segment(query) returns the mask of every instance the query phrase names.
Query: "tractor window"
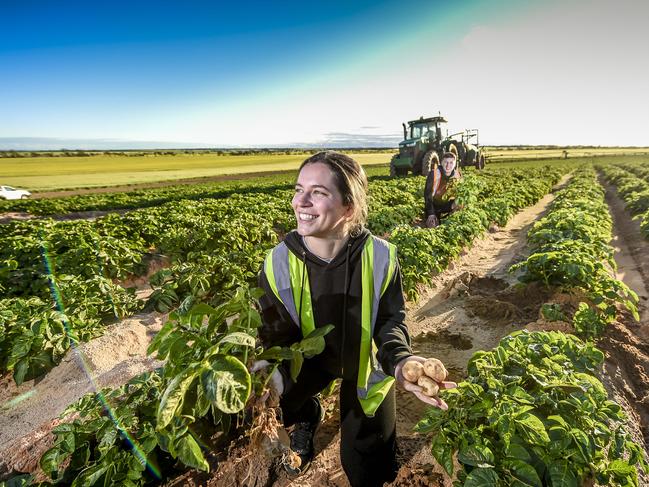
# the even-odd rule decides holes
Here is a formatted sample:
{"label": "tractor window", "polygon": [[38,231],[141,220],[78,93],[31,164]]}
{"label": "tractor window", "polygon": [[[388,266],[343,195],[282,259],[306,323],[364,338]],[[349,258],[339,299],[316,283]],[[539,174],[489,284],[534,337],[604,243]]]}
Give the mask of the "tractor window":
{"label": "tractor window", "polygon": [[419,138],[423,136],[427,131],[427,126],[423,125],[416,125],[412,127],[411,132],[411,138]]}

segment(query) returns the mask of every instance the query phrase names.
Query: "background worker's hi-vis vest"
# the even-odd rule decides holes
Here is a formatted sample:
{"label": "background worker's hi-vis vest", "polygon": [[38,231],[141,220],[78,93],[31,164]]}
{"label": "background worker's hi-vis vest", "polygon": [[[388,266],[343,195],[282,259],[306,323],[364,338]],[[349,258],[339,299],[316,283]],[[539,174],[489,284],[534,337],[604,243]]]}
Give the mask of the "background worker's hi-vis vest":
{"label": "background worker's hi-vis vest", "polygon": [[[376,360],[376,346],[372,339],[375,327],[379,302],[394,274],[396,266],[396,246],[374,236],[369,236],[364,245],[361,258],[361,271],[362,289],[360,359],[357,386],[358,398],[366,416],[372,417],[386,396],[395,379],[385,374]],[[269,252],[265,260],[265,273],[273,293],[284,306],[297,326],[301,325],[302,335],[306,336],[315,329],[315,324],[308,275],[304,275],[307,266],[282,242]],[[298,304],[302,296],[301,308]],[[298,318],[298,309],[302,311]]]}

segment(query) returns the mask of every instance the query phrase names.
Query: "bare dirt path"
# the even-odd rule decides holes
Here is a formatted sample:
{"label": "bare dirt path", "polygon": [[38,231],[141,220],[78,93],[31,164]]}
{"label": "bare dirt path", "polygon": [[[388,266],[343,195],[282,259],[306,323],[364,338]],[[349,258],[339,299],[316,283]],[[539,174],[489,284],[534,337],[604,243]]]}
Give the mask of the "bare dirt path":
{"label": "bare dirt path", "polygon": [[[615,248],[615,259],[618,265],[616,277],[624,282],[638,294],[640,320],[637,321],[627,313],[621,323],[616,323],[608,327],[598,346],[607,356],[602,375],[602,380],[616,402],[622,405],[628,414],[636,441],[644,441],[645,447],[649,447],[649,258],[649,242],[642,237],[638,220],[633,220],[616,192],[615,187],[601,180],[606,190],[606,198],[614,223],[612,244]],[[649,486],[649,479],[644,479],[647,483]]]}
{"label": "bare dirt path", "polygon": [[146,350],[150,341],[160,328],[163,316],[158,313],[137,315],[109,327],[104,335],[70,350],[61,363],[42,378],[25,382],[17,387],[10,376],[5,376],[0,383],[0,475],[12,471],[31,471],[36,465],[40,456],[52,443],[51,429],[58,423],[58,417],[66,407],[88,392],[95,392],[104,387],[121,385],[136,375],[160,366],[162,362],[146,357]]}

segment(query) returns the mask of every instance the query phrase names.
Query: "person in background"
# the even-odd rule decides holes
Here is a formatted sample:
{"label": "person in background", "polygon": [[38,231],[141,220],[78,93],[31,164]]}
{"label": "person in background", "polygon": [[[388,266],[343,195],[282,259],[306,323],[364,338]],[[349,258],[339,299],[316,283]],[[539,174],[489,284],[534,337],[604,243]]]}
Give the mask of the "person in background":
{"label": "person in background", "polygon": [[[297,469],[285,463],[284,467],[291,477],[300,475],[308,469],[314,455],[313,442],[314,433],[323,416],[323,408],[316,396],[335,379],[342,379],[340,386],[341,463],[352,487],[380,486],[394,479],[398,468],[396,461],[396,424],[395,381],[430,405],[444,409],[448,407],[441,398],[424,396],[420,387],[404,380],[400,370],[406,360],[425,361],[422,357],[413,356],[405,316],[401,277],[395,246],[372,235],[364,226],[367,216],[367,178],[361,166],[349,156],[331,151],[316,153],[304,161],[299,169],[292,205],[297,221],[297,229],[289,233],[283,241],[268,253],[258,281],[266,294],[260,298],[263,324],[259,331],[263,346],[287,346],[300,340],[316,328],[331,324],[335,327],[324,337],[325,347],[322,353],[305,361],[295,383],[290,379],[288,362],[281,364],[270,381],[281,395],[280,402],[284,424],[290,431],[291,449],[300,456],[301,464]],[[453,382],[442,382],[440,388],[456,387]]]}
{"label": "person in background", "polygon": [[441,163],[430,171],[427,177],[424,190],[425,210],[425,226],[429,228],[438,226],[442,217],[446,216],[456,210],[458,206],[455,201],[455,186],[462,178],[457,162],[457,156],[452,152],[446,152],[442,157]]}

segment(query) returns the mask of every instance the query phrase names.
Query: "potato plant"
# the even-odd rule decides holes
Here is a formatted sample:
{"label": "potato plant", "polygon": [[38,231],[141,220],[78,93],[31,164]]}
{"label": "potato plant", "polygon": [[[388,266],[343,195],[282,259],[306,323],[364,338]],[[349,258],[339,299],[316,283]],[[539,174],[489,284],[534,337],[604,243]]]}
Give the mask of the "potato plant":
{"label": "potato plant", "polygon": [[432,434],[432,454],[450,475],[454,474],[453,458],[455,454],[462,469],[456,473],[455,485],[468,487],[489,486],[581,487],[585,480],[593,478],[599,485],[616,486],[638,486],[638,468],[646,472],[648,467],[643,450],[634,442],[624,425],[625,417],[619,405],[609,400],[602,384],[594,375],[594,370],[604,361],[604,354],[591,344],[582,342],[574,336],[556,332],[535,332],[519,331],[504,338],[493,351],[475,353],[468,365],[468,378],[455,389],[445,391],[443,396],[450,408],[445,412],[432,407],[416,427],[417,431]]}
{"label": "potato plant", "polygon": [[234,432],[243,433],[250,422],[251,395],[262,396],[269,375],[262,372],[251,374],[248,367],[257,359],[290,360],[292,373],[298,374],[304,357],[316,355],[324,349],[324,336],[332,327],[318,328],[309,336],[289,347],[274,347],[265,351],[257,345],[256,338],[261,319],[253,304],[260,291],[240,288],[219,306],[213,307],[203,303],[195,305],[185,313],[174,312],[150,345],[149,352],[166,361],[161,369],[136,377],[124,386],[87,395],[65,411],[64,417],[72,413],[79,415],[73,421],[60,424],[54,430],[56,444],[41,457],[40,466],[54,483],[73,486],[118,485],[134,486],[159,481],[168,475],[189,468],[209,471],[205,452],[226,445]]}
{"label": "potato plant", "polygon": [[606,179],[615,184],[617,192],[624,201],[627,208],[633,216],[641,219],[641,230],[645,238],[649,239],[649,166],[645,163],[644,165],[634,164],[622,166],[618,165],[599,165],[598,169],[603,172]]}
{"label": "potato plant", "polygon": [[561,289],[583,291],[590,301],[582,304],[573,318],[575,329],[585,337],[593,338],[601,334],[605,324],[615,320],[618,314],[617,305],[625,306],[637,319],[638,296],[625,284],[611,276],[610,268],[615,268],[612,247],[608,244],[612,237],[612,221],[605,202],[603,188],[597,183],[595,171],[590,167],[581,167],[575,174],[567,187],[558,192],[549,214],[534,224],[527,237],[533,252],[526,260],[512,267],[511,271],[521,271],[519,279],[524,282],[538,281]]}

